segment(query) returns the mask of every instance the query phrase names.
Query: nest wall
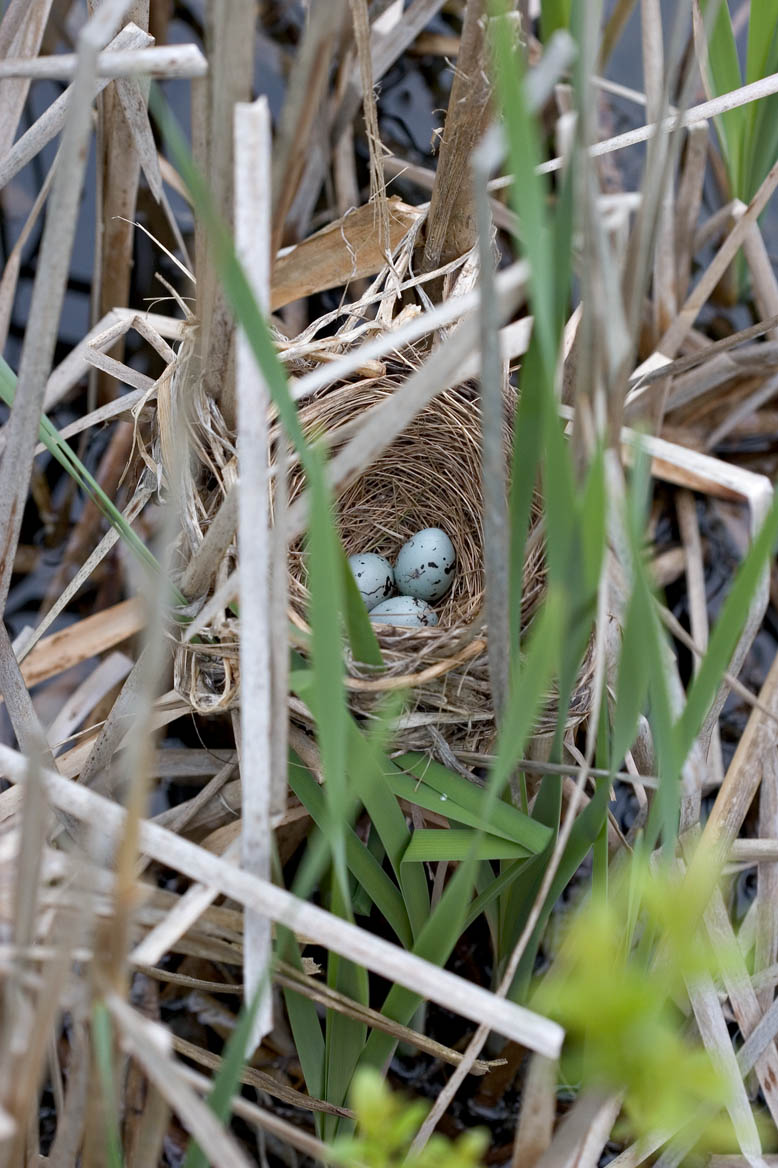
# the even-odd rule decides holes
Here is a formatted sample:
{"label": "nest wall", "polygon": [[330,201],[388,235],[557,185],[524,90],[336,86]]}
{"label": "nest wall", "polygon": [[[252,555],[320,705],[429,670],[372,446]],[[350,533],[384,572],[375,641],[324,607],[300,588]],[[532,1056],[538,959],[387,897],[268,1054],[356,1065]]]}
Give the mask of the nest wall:
{"label": "nest wall", "polygon": [[[477,389],[467,383],[439,394],[370,466],[336,494],[337,520],[347,554],[377,552],[393,560],[405,540],[423,527],[441,526],[451,538],[458,558],[453,588],[436,608],[440,619],[437,627],[418,629],[376,626],[385,666],[379,670],[354,660],[346,649],[348,698],[354,714],[369,718],[386,692],[403,688],[409,699],[394,739],[396,748],[426,750],[433,754],[482,752],[490,748],[496,731],[488,672],[484,590],[483,504],[481,488],[481,421]],[[240,632],[238,620],[226,611],[212,622],[207,645],[178,645],[174,684],[197,712],[207,714],[229,709],[239,701],[238,649]],[[332,454],[338,450],[364,414],[397,390],[403,378],[395,375],[332,386],[300,404],[300,420],[305,434],[325,439]],[[234,463],[234,442],[222,424],[213,425],[213,403],[207,403],[207,429],[202,428],[195,443],[202,469],[198,510],[201,515],[216,513],[227,472],[214,481],[213,468]],[[289,618],[302,630],[307,629],[308,598],[305,541],[299,539],[289,549]],[[522,626],[527,627],[544,596],[545,572],[542,540],[530,537],[523,581]],[[569,713],[570,722],[580,721],[588,712],[589,672],[585,667]],[[515,401],[510,395],[505,401],[504,452],[508,466]],[[305,477],[298,463],[289,469],[289,497],[292,502],[305,490]],[[552,697],[537,732],[553,730],[556,716]],[[292,717],[306,722],[305,711],[292,701]],[[533,531],[541,519],[538,499],[530,519]],[[234,545],[225,560],[225,572],[235,564]],[[191,527],[182,554],[192,554]],[[209,440],[219,445],[218,451],[207,452]]]}

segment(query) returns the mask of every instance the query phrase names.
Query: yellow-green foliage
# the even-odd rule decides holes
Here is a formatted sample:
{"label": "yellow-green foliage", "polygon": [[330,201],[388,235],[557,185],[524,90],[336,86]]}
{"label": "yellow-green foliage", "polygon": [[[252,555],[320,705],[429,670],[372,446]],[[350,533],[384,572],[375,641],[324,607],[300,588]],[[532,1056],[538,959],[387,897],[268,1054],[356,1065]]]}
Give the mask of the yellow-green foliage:
{"label": "yellow-green foliage", "polygon": [[352,1085],[351,1104],[357,1116],[357,1135],[336,1140],[331,1146],[332,1160],[349,1168],[430,1168],[478,1168],[488,1143],[488,1135],[482,1128],[466,1132],[455,1141],[435,1134],[418,1154],[409,1154],[410,1146],[428,1109],[424,1102],[410,1101],[391,1091],[376,1069],[366,1068],[357,1073]]}
{"label": "yellow-green foliage", "polygon": [[676,1003],[685,1001],[687,983],[721,965],[722,954],[713,955],[705,942],[701,917],[716,878],[709,864],[695,863],[686,876],[666,869],[654,872],[635,862],[626,878],[612,885],[607,896],[595,895],[574,916],[565,935],[558,958],[534,995],[533,1007],[560,1022],[567,1031],[566,1048],[585,1082],[624,1093],[624,1115],[634,1135],[676,1129],[704,1103],[719,1112],[728,1101],[725,1086],[704,1049],[688,1037],[688,1023]]}

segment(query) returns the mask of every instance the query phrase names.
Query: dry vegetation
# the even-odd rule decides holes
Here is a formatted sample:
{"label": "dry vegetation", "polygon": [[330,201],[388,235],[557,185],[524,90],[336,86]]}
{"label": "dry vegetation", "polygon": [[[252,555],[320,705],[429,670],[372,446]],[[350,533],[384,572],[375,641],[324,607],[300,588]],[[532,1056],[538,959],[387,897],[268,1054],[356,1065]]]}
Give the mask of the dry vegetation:
{"label": "dry vegetation", "polygon": [[[663,34],[659,0],[587,5],[577,50],[550,2],[534,26],[520,0],[504,24],[482,0],[310,0],[306,22],[251,0],[180,6],[168,0],[10,0],[0,23],[0,180],[8,222],[0,297],[6,414],[0,437],[0,691],[7,716],[0,754],[0,1164],[168,1166],[185,1162],[237,1165],[331,1159],[326,1142],[347,1127],[354,1069],[373,1065],[435,1100],[413,1146],[493,1117],[491,1162],[522,1168],[682,1162],[709,1117],[704,1097],[685,1126],[660,1109],[636,1122],[628,1070],[558,1092],[564,1029],[532,999],[531,971],[564,969],[562,895],[579,902],[661,844],[682,877],[694,839],[724,865],[691,927],[728,957],[673,986],[677,1028],[709,1054],[722,1079],[734,1151],[715,1166],[761,1163],[778,1127],[778,768],[777,574],[757,534],[772,511],[778,435],[778,284],[759,220],[778,184],[774,157],[746,190],[712,120],[778,93],[778,73],[722,93],[696,2]],[[391,554],[419,526],[443,525],[456,545],[460,570],[434,630],[372,629],[350,592],[339,550]],[[420,62],[441,88],[446,121],[429,167],[382,143],[382,81]],[[91,211],[90,331],[72,344],[62,320],[83,201]],[[607,61],[633,6],[641,14],[642,94],[607,81]],[[529,70],[524,110],[494,64],[513,32]],[[255,58],[278,61],[284,90],[275,119],[254,86]],[[629,471],[643,451],[654,484],[644,530]],[[190,116],[190,158],[170,124],[161,94]],[[63,83],[42,110],[31,99],[46,79]],[[667,607],[639,591],[644,574],[667,592]],[[741,592],[721,603],[752,543]],[[638,128],[610,134],[627,101]],[[226,1099],[218,1110],[211,1087],[226,1066]],[[140,254],[162,275],[139,285]],[[629,1043],[615,1021],[602,1040]],[[574,295],[561,274],[573,255]]]}

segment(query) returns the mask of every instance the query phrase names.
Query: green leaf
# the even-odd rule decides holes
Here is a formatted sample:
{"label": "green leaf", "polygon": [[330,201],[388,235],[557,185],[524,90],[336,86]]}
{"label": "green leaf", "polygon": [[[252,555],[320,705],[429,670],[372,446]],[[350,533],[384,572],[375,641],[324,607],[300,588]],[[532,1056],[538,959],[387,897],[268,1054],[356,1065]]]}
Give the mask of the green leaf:
{"label": "green leaf", "polygon": [[[241,1076],[246,1062],[249,1040],[261,999],[268,988],[264,978],[248,1006],[242,1009],[236,1026],[226,1045],[221,1063],[206,1101],[209,1107],[222,1124],[228,1123],[232,1108],[232,1101],[239,1087]],[[189,1144],[183,1168],[209,1168],[209,1162],[199,1145],[193,1140]]]}
{"label": "green leaf", "polygon": [[[775,158],[778,145],[778,128],[775,123],[778,104],[774,95],[748,105],[746,109],[747,129],[743,163],[743,183],[742,196],[746,202],[753,196]],[[746,65],[746,84],[751,83],[778,71],[778,0],[761,0],[750,5]]]}
{"label": "green leaf", "polygon": [[[715,16],[708,34],[707,54],[710,78],[715,94],[719,95],[738,88],[743,84],[735,39],[728,6],[726,0],[700,0],[701,11],[709,16],[715,7]],[[747,125],[747,114],[744,108],[740,107],[727,112],[715,120],[717,129],[734,188],[733,194],[741,194],[743,148]]]}
{"label": "green leaf", "polygon": [[[325,1047],[323,1034],[315,1003],[309,998],[285,986],[283,992],[296,1052],[309,1093],[318,1098],[325,1098]],[[280,957],[302,973],[303,968],[298,942],[291,931],[279,925],[277,929],[277,948]],[[321,1131],[321,1122],[317,1120],[317,1130]]]}
{"label": "green leaf", "polygon": [[541,9],[541,18],[542,40],[545,45],[553,34],[560,29],[569,29],[570,25],[572,0],[544,0]]}
{"label": "green leaf", "polygon": [[[412,944],[411,928],[403,899],[398,890],[369,849],[361,841],[352,827],[347,825],[345,833],[346,860],[349,869],[395,933],[401,944],[407,948]],[[289,784],[294,793],[307,810],[318,827],[323,830],[327,821],[325,801],[322,790],[294,753],[290,751],[289,768]]]}
{"label": "green leaf", "polygon": [[482,812],[487,818],[513,772],[548,692],[555,667],[559,661],[564,609],[563,599],[554,589],[549,588],[545,602],[533,625],[525,662],[514,668],[514,675],[497,743],[496,757],[492,770]]}
{"label": "green leaf", "polygon": [[[417,934],[429,911],[429,898],[426,881],[423,872],[403,867],[402,860],[409,838],[408,827],[389,782],[396,767],[380,749],[380,744],[363,735],[352,716],[347,713],[346,723],[347,743],[347,771],[351,792],[363,803],[383,844],[397,877],[413,935]],[[290,675],[290,689],[308,703],[315,701],[310,670],[294,669]],[[376,733],[380,738],[383,726],[379,717]]]}
{"label": "green leaf", "polygon": [[403,859],[403,863],[422,862],[461,861],[475,851],[476,858],[481,861],[525,858],[533,853],[509,840],[490,835],[476,834],[466,829],[417,829],[413,834]]}
{"label": "green leaf", "polygon": [[[156,575],[161,575],[161,568],[155,556],[145,545],[122,514],[46,416],[42,414],[39,426],[39,438],[53,457],[89,497],[101,513],[111,524],[145,569]],[[0,397],[9,407],[14,403],[17,382],[16,375],[0,355]],[[170,583],[172,603],[186,605],[186,598]]]}
{"label": "green leaf", "polygon": [[340,554],[343,585],[344,611],[347,631],[352,652],[355,660],[368,665],[380,666],[384,664],[380,646],[366,608],[358,589],[356,582],[348,564],[348,559],[341,544],[339,548]]}
{"label": "green leaf", "polygon": [[[325,1044],[325,1099],[337,1107],[345,1102],[356,1066],[365,1044],[367,1025],[332,1009],[326,1011]],[[369,1001],[368,975],[365,969],[331,951],[327,959],[327,985],[362,1005],[367,1005]],[[334,879],[331,910],[337,915],[353,921],[350,903],[341,898],[339,883]],[[340,1117],[324,1116],[321,1126],[324,1138],[331,1138],[351,1124]]]}
{"label": "green leaf", "polygon": [[764,521],[749,550],[738,568],[734,581],[711,632],[708,648],[688,691],[686,704],[677,727],[678,745],[681,761],[685,759],[701,727],[729,663],[745,624],[750,606],[755,596],[759,581],[778,542],[778,494],[776,494]]}
{"label": "green leaf", "polygon": [[417,752],[409,752],[394,759],[396,766],[414,777],[411,785],[394,771],[389,779],[395,793],[428,810],[438,812],[446,817],[520,845],[528,853],[538,853],[546,847],[549,833],[531,818],[509,804],[495,804],[487,818],[483,790],[428,757]]}
{"label": "green leaf", "polygon": [[[474,881],[476,860],[472,850],[469,856],[459,865],[436,907],[429,916],[414,944],[412,952],[439,966],[443,966],[448,959],[462,931]],[[396,983],[390,990],[381,1009],[383,1016],[408,1025],[421,1001],[420,996]],[[374,1029],[369,1036],[359,1063],[360,1068],[367,1066],[382,1068],[391,1056],[398,1040],[389,1035]]]}
{"label": "green leaf", "polygon": [[122,1168],[123,1158],[116,1103],[116,1087],[114,1073],[114,1064],[113,1033],[110,1015],[104,1003],[95,1000],[92,1011],[92,1037],[100,1085],[103,1118],[105,1123],[106,1161],[110,1168]]}
{"label": "green leaf", "polygon": [[553,907],[580,867],[599,835],[602,823],[606,815],[609,796],[609,784],[605,782],[598,787],[593,797],[574,822],[566,847],[532,935],[519,965],[510,996],[514,1001],[521,1002],[526,1000],[539,945]]}
{"label": "green leaf", "polygon": [[316,717],[318,741],[325,780],[324,789],[328,812],[326,833],[331,845],[336,874],[344,902],[348,903],[344,828],[349,816],[348,796],[346,786],[346,748],[348,712],[346,707],[343,650],[340,615],[343,609],[341,593],[342,576],[338,536],[335,529],[322,461],[312,448],[309,452],[309,483],[311,490],[311,507],[308,537],[309,617],[312,634],[312,673],[314,700],[311,706]]}
{"label": "green leaf", "polygon": [[[502,865],[499,874],[490,878],[487,883],[478,878],[480,891],[470,904],[463,928],[466,929],[477,920],[480,915],[490,909],[496,900],[509,890],[516,880],[523,876],[527,870],[527,865],[521,861],[514,861]],[[482,864],[482,872],[490,867],[486,864]]]}
{"label": "green leaf", "polygon": [[556,318],[555,270],[551,226],[547,209],[549,186],[547,177],[536,172],[542,159],[537,121],[530,108],[525,89],[523,53],[516,46],[515,25],[503,12],[496,16],[493,37],[497,90],[507,135],[510,167],[515,180],[510,187],[511,202],[520,220],[522,248],[530,264],[530,282],[534,315],[533,334],[537,335],[546,385],[553,384],[559,340]]}
{"label": "green leaf", "polygon": [[509,507],[510,541],[510,626],[511,646],[517,653],[521,644],[521,627],[523,582],[526,545],[532,512],[533,501],[540,465],[543,446],[543,426],[544,412],[541,358],[537,341],[533,333],[522,367],[520,381],[521,390],[514,420]]}
{"label": "green leaf", "polygon": [[644,711],[648,693],[648,638],[656,633],[651,624],[645,621],[645,610],[634,590],[628,602],[624,623],[613,714],[612,739],[610,766],[614,773],[618,769],[625,754],[635,740],[639,715]]}

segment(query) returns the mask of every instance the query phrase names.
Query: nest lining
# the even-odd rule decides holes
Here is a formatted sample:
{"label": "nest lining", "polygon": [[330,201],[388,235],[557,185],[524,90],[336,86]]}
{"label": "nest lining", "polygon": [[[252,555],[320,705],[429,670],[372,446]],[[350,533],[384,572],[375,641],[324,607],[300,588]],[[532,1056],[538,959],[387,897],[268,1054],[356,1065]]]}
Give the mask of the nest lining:
{"label": "nest lining", "polygon": [[[440,625],[426,629],[380,628],[376,631],[381,645],[411,655],[415,644],[424,657],[455,652],[456,642],[469,629],[474,636],[483,622],[485,584],[481,480],[480,410],[476,391],[468,384],[444,392],[420,413],[377,460],[336,496],[337,519],[346,554],[377,552],[393,562],[403,543],[422,528],[439,526],[450,536],[458,558],[452,588],[435,607]],[[333,453],[339,448],[338,433],[394,392],[400,381],[387,378],[355,385],[346,384],[320,394],[300,407],[300,420],[306,434],[327,434]],[[295,620],[304,627],[308,600],[305,541],[299,539],[290,550],[290,599]],[[543,591],[542,549],[537,548],[525,567],[523,619],[528,621]],[[290,501],[305,490],[305,478],[298,466],[289,477]],[[506,461],[509,457],[511,429],[508,415],[514,403],[506,402],[504,445]]]}

